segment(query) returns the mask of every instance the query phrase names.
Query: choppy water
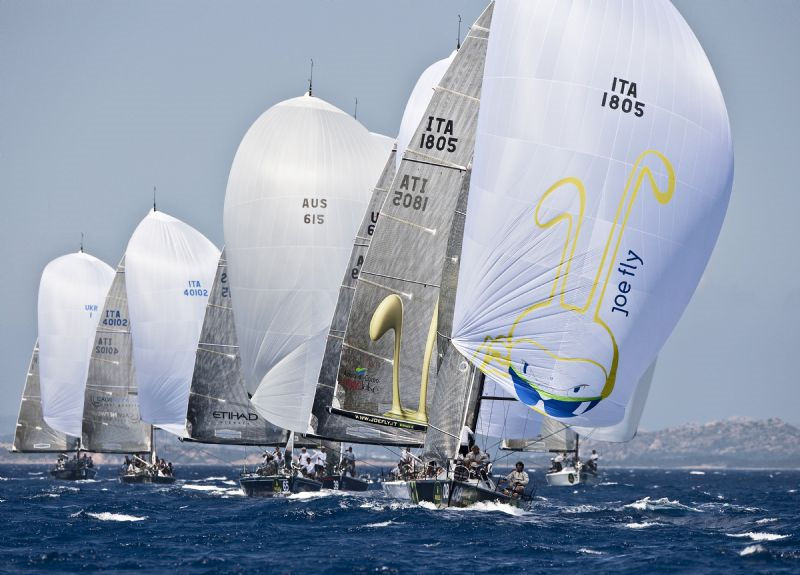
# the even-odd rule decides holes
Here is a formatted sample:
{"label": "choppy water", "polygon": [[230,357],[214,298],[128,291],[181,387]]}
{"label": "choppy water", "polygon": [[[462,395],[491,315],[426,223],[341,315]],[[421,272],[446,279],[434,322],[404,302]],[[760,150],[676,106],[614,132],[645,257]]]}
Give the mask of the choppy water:
{"label": "choppy water", "polygon": [[535,503],[529,512],[494,504],[467,510],[432,510],[387,499],[379,491],[358,495],[329,494],[285,500],[247,499],[236,484],[237,470],[221,467],[183,468],[181,478],[174,486],[128,486],[117,483],[112,468],[101,469],[95,482],[56,482],[48,478],[44,467],[0,465],[0,573],[112,571],[120,573],[300,573],[304,575],[332,573],[530,573],[564,569],[568,572],[598,573],[800,573],[800,472],[689,471],[683,470],[609,470],[600,485],[576,489],[539,487]]}

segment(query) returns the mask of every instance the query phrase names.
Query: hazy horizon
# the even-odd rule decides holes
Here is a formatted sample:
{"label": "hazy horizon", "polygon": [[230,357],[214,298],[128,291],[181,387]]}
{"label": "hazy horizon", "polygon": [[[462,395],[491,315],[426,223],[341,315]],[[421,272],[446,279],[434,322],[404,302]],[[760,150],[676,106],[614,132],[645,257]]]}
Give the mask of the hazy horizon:
{"label": "hazy horizon", "polygon": [[[82,231],[87,251],[115,267],[133,230],[152,206],[152,188],[158,186],[158,208],[184,220],[222,247],[222,209],[228,172],[239,142],[251,123],[271,105],[306,92],[310,58],[314,59],[314,94],[351,113],[358,97],[358,119],[371,131],[395,136],[406,100],[421,70],[455,49],[458,13],[463,17],[461,36],[485,6],[486,0],[400,2],[357,0],[346,3],[307,0],[294,3],[242,1],[234,4],[199,1],[117,3],[79,1],[67,3],[0,0],[0,187],[5,206],[0,217],[0,240],[7,251],[8,292],[0,307],[0,423],[15,419],[36,332],[36,299],[41,269],[53,258],[78,249]],[[800,395],[791,363],[800,311],[791,305],[800,292],[800,256],[791,250],[792,217],[800,207],[791,178],[800,124],[794,108],[800,89],[796,60],[800,50],[800,4],[787,1],[760,3],[680,0],[674,2],[704,46],[725,95],[734,136],[735,182],[725,224],[699,288],[661,354],[641,428],[648,430],[740,416],[760,418],[778,417],[797,426]]]}

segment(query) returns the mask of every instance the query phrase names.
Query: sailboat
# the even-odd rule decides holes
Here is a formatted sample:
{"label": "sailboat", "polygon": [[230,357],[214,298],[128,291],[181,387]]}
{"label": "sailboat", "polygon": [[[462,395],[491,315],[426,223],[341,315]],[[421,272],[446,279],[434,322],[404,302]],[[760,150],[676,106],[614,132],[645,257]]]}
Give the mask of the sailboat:
{"label": "sailboat", "polygon": [[248,394],[241,371],[241,361],[235,329],[230,278],[225,252],[223,248],[209,297],[197,351],[191,385],[186,419],[188,439],[202,443],[265,446],[285,444],[288,439],[288,432],[266,421],[250,404]]}
{"label": "sailboat", "polygon": [[[644,373],[673,328],[699,280],[720,229],[731,190],[733,166],[730,132],[724,102],[707,58],[682,17],[667,0],[655,2],[648,11],[627,12],[621,2],[570,4],[505,0],[490,6],[470,32],[439,87],[452,101],[422,122],[415,137],[421,146],[442,141],[442,150],[425,150],[424,165],[417,150],[406,152],[395,182],[418,176],[435,195],[426,212],[401,203],[382,211],[357,286],[342,353],[339,385],[366,361],[380,400],[368,415],[387,426],[424,426],[429,476],[409,483],[412,499],[442,506],[463,506],[479,501],[513,501],[486,469],[478,473],[457,463],[460,431],[477,410],[487,378],[530,409],[567,425],[601,429],[619,424]],[[471,75],[460,60],[471,38],[488,38],[485,73]],[[447,147],[448,136],[471,142],[456,100],[481,108],[474,148]],[[469,94],[448,84],[466,75],[460,84],[480,88]],[[352,414],[360,411],[356,392],[350,404]],[[422,401],[433,379],[432,400]]]}
{"label": "sailboat", "polygon": [[124,255],[118,266],[102,307],[92,346],[86,381],[82,425],[82,448],[93,453],[139,453],[152,452],[152,428],[140,419],[138,397],[133,360],[131,330],[126,287],[125,258]]}
{"label": "sailboat", "polygon": [[[82,246],[79,252],[59,257],[47,264],[41,276],[38,298],[38,381],[40,388],[42,418],[49,428],[77,439],[66,445],[77,451],[71,460],[65,453],[60,456],[56,465],[50,472],[53,478],[70,480],[95,478],[96,471],[90,459],[80,453],[84,447],[80,442],[84,404],[84,392],[91,351],[103,301],[114,277],[114,270],[102,261],[84,252]],[[36,384],[36,378],[29,377],[29,383]]]}
{"label": "sailboat", "polygon": [[126,249],[125,262],[126,290],[135,373],[141,420],[151,425],[149,461],[134,456],[135,463],[119,479],[126,483],[166,483],[174,481],[174,475],[158,462],[153,428],[157,427],[180,437],[186,437],[186,418],[190,387],[198,344],[211,288],[221,252],[199,232],[187,224],[153,207],[132,234]]}
{"label": "sailboat", "polygon": [[39,349],[38,340],[33,349],[27,372],[26,380],[21,399],[20,407],[11,452],[16,453],[63,453],[77,450],[80,444],[80,438],[71,436],[53,429],[44,421],[41,404],[39,372]]}
{"label": "sailboat", "polygon": [[[242,372],[253,409],[265,419],[280,428],[293,432],[286,448],[290,458],[295,434],[310,433],[309,420],[340,279],[371,189],[389,153],[386,138],[377,138],[347,113],[312,95],[311,85],[306,95],[275,104],[257,119],[242,140],[232,165],[225,198],[224,223],[226,249]],[[239,481],[247,494],[268,496],[321,488],[321,482],[304,478],[294,470],[270,468],[269,473],[243,474]]]}

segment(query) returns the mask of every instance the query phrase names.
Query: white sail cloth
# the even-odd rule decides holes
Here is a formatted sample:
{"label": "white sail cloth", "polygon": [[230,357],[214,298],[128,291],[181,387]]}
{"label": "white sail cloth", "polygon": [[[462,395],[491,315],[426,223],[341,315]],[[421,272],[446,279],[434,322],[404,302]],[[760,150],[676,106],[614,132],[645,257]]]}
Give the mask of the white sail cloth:
{"label": "white sail cloth", "polygon": [[732,141],[725,104],[709,62],[686,22],[667,0],[639,4],[620,1],[576,2],[497,0],[487,58],[455,312],[453,342],[466,357],[523,402],[570,425],[598,427],[619,423],[638,382],[674,327],[700,279],[718,235],[728,203],[733,177]]}
{"label": "white sail cloth", "polygon": [[136,380],[138,387],[141,419],[176,435],[184,436],[189,393],[197,348],[209,294],[211,290],[220,252],[207,238],[187,224],[160,211],[151,211],[137,227],[129,241],[126,252],[126,278]]}
{"label": "white sail cloth", "polygon": [[77,437],[81,436],[85,386],[91,351],[97,326],[107,293],[115,275],[113,268],[96,258],[83,252],[67,254],[52,261],[44,269],[40,282],[38,301],[39,361],[42,411],[45,422],[55,430]]}
{"label": "white sail cloth", "polygon": [[306,433],[327,334],[332,319],[342,275],[370,195],[388,155],[386,141],[376,137],[346,113],[320,99],[306,95],[276,104],[259,117],[244,136],[232,165],[226,193],[224,216],[225,243],[231,275],[235,320],[245,381],[257,411],[274,425]]}
{"label": "white sail cloth", "polygon": [[396,168],[399,168],[403,155],[419,125],[431,99],[434,89],[438,85],[457,52],[453,51],[448,57],[437,61],[426,68],[418,79],[407,101],[397,136],[397,152],[395,160]]}

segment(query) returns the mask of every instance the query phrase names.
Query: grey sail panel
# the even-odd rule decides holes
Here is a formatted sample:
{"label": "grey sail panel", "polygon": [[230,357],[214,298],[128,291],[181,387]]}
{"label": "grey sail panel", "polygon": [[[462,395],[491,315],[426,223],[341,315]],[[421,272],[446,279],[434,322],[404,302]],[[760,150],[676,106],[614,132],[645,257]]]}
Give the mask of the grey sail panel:
{"label": "grey sail panel", "polygon": [[576,447],[576,439],[577,435],[573,430],[556,420],[548,417],[544,417],[542,422],[541,431],[542,438],[548,451],[573,451]]}
{"label": "grey sail panel", "polygon": [[492,9],[491,4],[471,28],[462,46],[444,75],[403,158],[379,217],[369,251],[358,278],[352,307],[343,344],[333,407],[333,413],[353,419],[382,437],[381,443],[422,445],[436,380],[436,331],[442,270],[451,226],[464,172],[473,152],[485,55]]}
{"label": "grey sail panel", "polygon": [[187,410],[187,429],[191,440],[204,443],[247,445],[282,445],[287,441],[288,433],[268,422],[251,407],[241,371],[241,363],[235,327],[225,250],[222,251],[207,306],[197,351]]}
{"label": "grey sail panel", "polygon": [[357,279],[367,254],[379,214],[395,175],[396,164],[395,160],[396,148],[391,153],[372,195],[354,243],[349,262],[339,292],[336,308],[327,338],[325,352],[320,373],[310,422],[316,436],[339,440],[376,442],[380,442],[380,434],[367,427],[364,434],[359,433],[363,427],[352,419],[339,416],[331,413],[329,408],[334,404],[334,393],[342,345],[355,291]]}
{"label": "grey sail panel", "polygon": [[[448,343],[434,392],[429,425],[424,444],[424,461],[435,460],[442,464],[456,455],[460,444],[460,433],[463,426],[472,419],[471,414],[475,411],[482,381],[482,374],[457,351],[455,347]],[[474,430],[474,425],[469,427]]]}
{"label": "grey sail panel", "polygon": [[460,431],[466,423],[474,432],[478,414],[484,374],[477,370],[451,345],[452,321],[456,295],[471,174],[469,169],[463,174],[461,187],[455,208],[443,265],[437,323],[438,375],[431,408],[430,423],[425,439],[425,460],[435,459],[441,463],[454,457],[459,447]]}
{"label": "grey sail panel", "polygon": [[151,450],[150,426],[140,420],[138,394],[133,363],[132,342],[126,287],[124,256],[117,268],[115,277],[108,292],[93,344],[86,382],[82,431],[83,448],[92,452],[123,453],[145,452]]}
{"label": "grey sail panel", "polygon": [[26,381],[21,400],[12,448],[12,452],[59,452],[76,449],[78,442],[78,438],[56,431],[46,424],[42,415],[39,375],[39,353],[38,341],[33,350],[27,373]]}

